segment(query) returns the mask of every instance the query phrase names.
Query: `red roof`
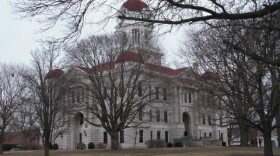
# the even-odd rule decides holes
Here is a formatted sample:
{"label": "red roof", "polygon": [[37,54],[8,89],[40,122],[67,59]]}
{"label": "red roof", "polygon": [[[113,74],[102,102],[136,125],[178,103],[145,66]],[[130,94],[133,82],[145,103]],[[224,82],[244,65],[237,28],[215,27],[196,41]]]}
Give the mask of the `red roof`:
{"label": "red roof", "polygon": [[116,60],[116,63],[127,62],[129,61],[134,62],[142,62],[141,56],[137,53],[131,51],[127,51],[125,52],[119,56]]}
{"label": "red roof", "polygon": [[183,71],[187,69],[188,68],[184,68],[174,69],[166,67],[153,64],[146,64],[149,70],[150,69],[152,71],[158,72],[164,74],[166,74],[170,76],[173,76],[181,74]]}
{"label": "red roof", "polygon": [[58,78],[63,75],[64,72],[60,69],[55,69],[51,71],[46,74],[45,79]]}
{"label": "red roof", "polygon": [[214,72],[208,71],[206,71],[206,72],[202,74],[202,78],[208,80],[215,80],[219,79],[219,74]]}
{"label": "red roof", "polygon": [[143,10],[143,9],[148,7],[148,5],[142,1],[140,0],[128,0],[121,6],[127,9],[129,11],[135,11],[139,12]]}
{"label": "red roof", "polygon": [[[137,53],[130,51],[126,51],[117,58],[116,61],[109,62],[98,65],[92,68],[89,68],[77,66],[77,68],[78,68],[88,73],[94,73],[98,71],[102,71],[114,68],[115,66],[115,64],[126,62],[130,62],[130,61],[134,62],[143,63],[143,62],[140,55]],[[188,68],[171,69],[173,68],[171,68],[162,66],[154,64],[149,63],[145,63],[145,64],[147,68],[148,69],[152,71],[171,76],[175,76],[180,74]]]}

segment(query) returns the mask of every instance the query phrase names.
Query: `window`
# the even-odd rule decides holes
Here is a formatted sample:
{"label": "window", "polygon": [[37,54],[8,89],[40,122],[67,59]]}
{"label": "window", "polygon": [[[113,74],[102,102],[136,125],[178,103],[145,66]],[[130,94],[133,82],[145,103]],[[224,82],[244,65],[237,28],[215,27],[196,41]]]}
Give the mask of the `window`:
{"label": "window", "polygon": [[192,103],[192,95],[190,91],[189,94],[189,103]]}
{"label": "window", "polygon": [[119,97],[123,97],[125,93],[124,88],[121,84],[118,89],[119,89]]}
{"label": "window", "polygon": [[153,140],[153,131],[150,131],[150,139]]}
{"label": "window", "polygon": [[124,130],[121,130],[120,133],[120,143],[124,143]]}
{"label": "window", "polygon": [[166,101],[167,101],[167,93],[166,88],[163,88],[163,100]]}
{"label": "window", "polygon": [[81,94],[79,90],[76,90],[76,96],[77,94],[76,98],[78,99],[76,99],[77,103],[80,103],[81,101]]}
{"label": "window", "polygon": [[139,29],[132,29],[132,37],[133,43],[139,43],[140,41],[140,36]]}
{"label": "window", "polygon": [[167,123],[168,121],[168,116],[167,111],[164,111],[164,122]]}
{"label": "window", "polygon": [[157,110],[156,114],[157,118],[157,122],[160,122],[160,110]]}
{"label": "window", "polygon": [[107,87],[105,85],[103,88],[103,95],[104,99],[107,99],[108,97],[107,91]]}
{"label": "window", "polygon": [[184,102],[187,103],[187,93],[184,93]]}
{"label": "window", "polygon": [[161,138],[161,131],[157,131],[157,139],[160,140]]}
{"label": "window", "polygon": [[138,96],[141,97],[142,95],[142,87],[141,83],[139,83],[138,88]]}
{"label": "window", "polygon": [[202,118],[202,124],[205,125],[206,124],[205,121],[205,115],[203,115]]}
{"label": "window", "polygon": [[84,119],[84,115],[81,113],[79,113],[80,125],[81,125],[85,122],[83,121]]}
{"label": "window", "polygon": [[208,115],[208,124],[211,125],[211,117],[212,116]]}
{"label": "window", "polygon": [[107,134],[108,136],[107,132],[103,132],[103,143],[106,144],[108,143],[108,139],[107,136],[108,138]]}
{"label": "window", "polygon": [[206,132],[204,132],[204,138],[206,138]]}
{"label": "window", "polygon": [[156,100],[159,100],[159,87],[154,88],[156,89]]}
{"label": "window", "polygon": [[209,133],[209,137],[212,137],[212,133]]}
{"label": "window", "polygon": [[220,114],[219,118],[220,122],[220,126],[222,126],[223,122],[222,120],[222,116]]}
{"label": "window", "polygon": [[73,103],[75,103],[75,94],[72,90],[71,97],[72,104]]}
{"label": "window", "polygon": [[149,99],[151,102],[152,98],[152,90],[150,85],[149,87]]}
{"label": "window", "polygon": [[169,140],[168,135],[168,131],[165,131],[165,141],[167,144]]}
{"label": "window", "polygon": [[143,143],[143,130],[139,130],[139,143]]}
{"label": "window", "polygon": [[82,99],[79,101],[84,102],[85,97],[85,93],[84,88],[81,88],[80,91],[80,97],[81,95],[80,99]]}
{"label": "window", "polygon": [[152,110],[150,110],[150,122],[152,122]]}
{"label": "window", "polygon": [[139,115],[138,114],[139,118],[139,121],[142,121],[143,119],[143,109],[141,108],[140,107],[138,111]]}

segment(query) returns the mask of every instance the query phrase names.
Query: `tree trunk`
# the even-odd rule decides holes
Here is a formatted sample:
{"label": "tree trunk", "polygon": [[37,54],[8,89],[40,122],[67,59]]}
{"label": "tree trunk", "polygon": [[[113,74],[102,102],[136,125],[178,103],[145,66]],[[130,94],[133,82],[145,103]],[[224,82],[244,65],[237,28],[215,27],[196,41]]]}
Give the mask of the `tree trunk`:
{"label": "tree trunk", "polygon": [[248,136],[249,132],[249,128],[244,126],[240,126],[239,124],[240,134],[240,146],[243,147],[248,147],[248,143],[249,139]]}
{"label": "tree trunk", "polygon": [[44,150],[44,156],[49,156],[49,146],[47,145],[45,145]]}
{"label": "tree trunk", "polygon": [[266,131],[263,133],[264,139],[264,156],[273,156],[272,142],[271,139],[271,131]]}
{"label": "tree trunk", "polygon": [[276,125],[278,126],[277,130],[277,134],[278,138],[277,139],[279,149],[280,147],[280,113],[278,112],[276,116]]}
{"label": "tree trunk", "polygon": [[4,141],[5,133],[2,129],[1,131],[0,138],[0,155],[3,155],[3,145]]}
{"label": "tree trunk", "polygon": [[111,149],[114,150],[119,150],[119,142],[118,137],[118,133],[116,130],[114,133],[114,130],[111,134]]}

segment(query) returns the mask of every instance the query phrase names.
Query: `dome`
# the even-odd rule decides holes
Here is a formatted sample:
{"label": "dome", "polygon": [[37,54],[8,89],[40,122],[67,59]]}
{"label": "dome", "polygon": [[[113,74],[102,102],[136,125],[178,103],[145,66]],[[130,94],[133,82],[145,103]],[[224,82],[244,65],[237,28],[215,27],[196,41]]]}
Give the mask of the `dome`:
{"label": "dome", "polygon": [[124,8],[128,10],[129,11],[141,12],[144,8],[148,8],[148,5],[142,1],[140,0],[127,0],[122,6],[122,8]]}
{"label": "dome", "polygon": [[60,69],[55,69],[51,71],[46,74],[45,79],[59,78],[59,77],[63,75],[64,72]]}

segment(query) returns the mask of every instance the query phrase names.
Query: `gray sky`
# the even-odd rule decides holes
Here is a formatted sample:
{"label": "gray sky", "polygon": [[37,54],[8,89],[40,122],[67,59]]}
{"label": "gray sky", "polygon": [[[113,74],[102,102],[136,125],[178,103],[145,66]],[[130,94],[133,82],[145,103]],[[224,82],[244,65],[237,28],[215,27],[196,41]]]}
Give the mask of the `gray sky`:
{"label": "gray sky", "polygon": [[[14,13],[13,7],[8,3],[8,0],[0,0],[0,7],[1,5],[0,14],[0,62],[4,62],[23,63],[27,64],[30,63],[31,57],[30,51],[35,48],[39,46],[38,40],[45,37],[46,35],[58,33],[58,27],[47,32],[43,33],[39,33],[38,31],[41,25],[40,25],[35,21],[26,20],[26,19],[22,20],[18,15]],[[174,31],[171,33],[167,33],[159,39],[163,47],[165,52],[167,52],[167,61],[171,62],[174,55],[173,53],[178,51],[178,48],[180,44],[180,39],[182,31]],[[95,26],[89,26],[85,28],[82,37],[85,37],[94,34],[100,34],[108,32],[113,32],[114,30],[115,23],[107,25],[104,30],[100,31],[100,29]]]}

